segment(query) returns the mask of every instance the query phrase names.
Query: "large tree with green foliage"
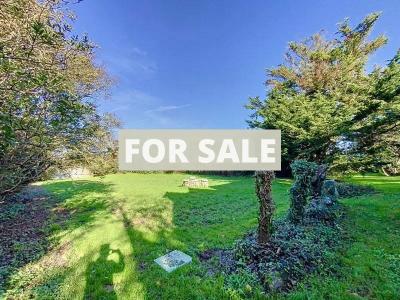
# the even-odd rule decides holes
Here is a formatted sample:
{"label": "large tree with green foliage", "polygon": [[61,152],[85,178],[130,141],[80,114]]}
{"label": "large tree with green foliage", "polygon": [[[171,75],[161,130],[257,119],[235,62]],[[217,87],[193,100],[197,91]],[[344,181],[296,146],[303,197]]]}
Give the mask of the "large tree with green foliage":
{"label": "large tree with green foliage", "polygon": [[87,140],[101,128],[102,117],[97,113],[93,96],[105,90],[109,82],[103,69],[94,63],[94,46],[87,37],[79,38],[72,33],[71,22],[73,17],[66,7],[66,1],[2,0],[0,6],[0,174],[0,197],[16,190],[22,185],[37,179],[50,167],[63,161],[68,153]]}
{"label": "large tree with green foliage", "polygon": [[118,150],[118,142],[115,137],[115,129],[121,127],[121,123],[113,114],[107,113],[100,117],[88,136],[87,134],[84,140],[79,138],[74,141],[69,143],[63,156],[62,163],[56,165],[57,172],[61,169],[68,169],[73,168],[78,165],[83,166],[90,170],[93,175],[100,176],[111,173],[117,172],[118,168],[118,162],[117,158]]}
{"label": "large tree with green foliage", "polygon": [[344,153],[348,157],[344,159],[342,154],[341,161],[346,162],[357,169],[361,169],[365,166],[372,166],[376,168],[381,168],[385,174],[400,174],[400,50],[385,68],[378,68],[370,74],[372,84],[370,96],[367,103],[363,109],[358,112],[350,123],[352,126],[347,137],[352,143],[350,149]]}
{"label": "large tree with green foliage", "polygon": [[[387,68],[375,70],[369,74],[365,71],[368,57],[388,41],[383,35],[368,41],[368,36],[380,15],[375,13],[367,16],[360,24],[352,28],[347,20],[339,26],[337,39],[328,40],[321,34],[317,34],[302,42],[294,42],[290,43],[284,64],[268,71],[267,87],[268,91],[266,99],[262,101],[259,97],[251,98],[247,108],[255,110],[249,123],[250,127],[282,129],[282,144],[283,164],[287,171],[291,161],[301,158],[319,163],[326,163],[341,171],[352,169],[360,170],[393,164],[393,154],[399,158],[396,141],[399,123],[399,60],[397,55]],[[383,146],[386,154],[380,152]],[[391,141],[388,148],[387,141]],[[376,156],[378,152],[383,155]]]}

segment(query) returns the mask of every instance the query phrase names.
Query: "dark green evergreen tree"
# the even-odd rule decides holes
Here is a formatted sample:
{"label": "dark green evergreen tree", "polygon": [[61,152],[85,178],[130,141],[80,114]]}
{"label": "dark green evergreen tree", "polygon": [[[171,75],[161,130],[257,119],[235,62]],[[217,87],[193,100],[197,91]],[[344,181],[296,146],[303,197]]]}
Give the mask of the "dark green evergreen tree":
{"label": "dark green evergreen tree", "polygon": [[340,171],[352,169],[361,170],[396,163],[390,156],[398,156],[399,96],[399,59],[398,54],[386,68],[373,70],[369,75],[365,70],[368,57],[388,41],[383,35],[369,41],[368,37],[380,14],[375,13],[369,15],[358,25],[352,28],[347,20],[339,26],[338,37],[332,40],[327,40],[319,33],[302,42],[294,42],[290,43],[284,64],[268,71],[267,85],[268,91],[266,99],[262,101],[259,97],[251,98],[247,107],[254,111],[249,122],[250,127],[277,129],[282,129],[282,147],[283,169],[288,171],[290,162],[296,159],[304,159],[327,164]]}

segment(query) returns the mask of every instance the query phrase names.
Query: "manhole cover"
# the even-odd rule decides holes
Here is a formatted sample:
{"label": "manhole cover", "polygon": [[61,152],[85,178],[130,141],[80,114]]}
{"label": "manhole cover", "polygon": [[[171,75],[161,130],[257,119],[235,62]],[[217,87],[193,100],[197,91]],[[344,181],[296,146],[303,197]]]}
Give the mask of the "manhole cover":
{"label": "manhole cover", "polygon": [[178,250],[175,250],[171,252],[154,260],[154,261],[166,271],[171,272],[180,267],[191,262],[192,258],[186,254]]}

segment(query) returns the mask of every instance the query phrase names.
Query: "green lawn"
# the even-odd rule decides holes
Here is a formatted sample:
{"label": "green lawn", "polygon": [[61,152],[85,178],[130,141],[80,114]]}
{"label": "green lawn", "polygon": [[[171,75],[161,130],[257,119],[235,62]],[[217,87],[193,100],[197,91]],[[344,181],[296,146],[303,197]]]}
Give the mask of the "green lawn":
{"label": "green lawn", "polygon": [[[12,276],[12,290],[15,296],[24,297],[31,295],[40,299],[52,299],[54,294],[66,299],[213,299],[230,298],[223,287],[223,277],[207,277],[196,255],[200,251],[212,248],[232,247],[233,242],[257,224],[257,205],[252,178],[238,177],[207,177],[211,181],[208,189],[189,189],[180,185],[186,174],[116,174],[100,178],[72,181],[52,181],[41,184],[58,200],[58,222],[54,219],[48,229],[54,244],[60,245],[37,260],[22,268]],[[310,278],[286,297],[293,299],[358,299],[362,297],[382,299],[399,299],[400,291],[400,177],[352,177],[351,181],[373,185],[381,191],[375,195],[342,200],[347,210],[348,217],[344,225],[350,236],[346,249],[337,255],[343,264],[343,274],[339,277]],[[183,250],[194,258],[193,263],[168,274],[153,263],[154,259],[173,249]],[[285,214],[288,207],[288,191],[291,181],[279,179],[274,182],[273,190],[278,215]]]}

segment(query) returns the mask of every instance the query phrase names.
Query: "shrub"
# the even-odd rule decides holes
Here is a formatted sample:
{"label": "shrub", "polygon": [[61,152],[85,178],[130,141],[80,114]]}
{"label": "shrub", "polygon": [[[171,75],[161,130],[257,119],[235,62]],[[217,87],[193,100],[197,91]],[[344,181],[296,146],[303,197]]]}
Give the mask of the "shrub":
{"label": "shrub", "polygon": [[365,195],[368,195],[376,193],[376,191],[373,187],[364,185],[359,185],[350,183],[342,182],[337,182],[337,183],[336,187],[340,198],[347,198]]}
{"label": "shrub", "polygon": [[337,185],[336,181],[332,180],[325,180],[323,183],[321,190],[321,197],[326,199],[329,201],[334,202],[338,199],[339,195],[337,189]]}
{"label": "shrub", "polygon": [[294,178],[294,182],[290,190],[290,203],[289,218],[292,223],[299,223],[303,220],[305,208],[308,199],[312,192],[311,184],[316,172],[318,165],[312,162],[308,162],[304,160],[296,160],[291,165],[292,171]]}
{"label": "shrub", "polygon": [[324,164],[320,165],[316,168],[316,171],[311,181],[312,195],[313,198],[319,197],[321,195],[322,187],[326,179],[327,175],[328,165]]}
{"label": "shrub", "polygon": [[[330,223],[325,223],[313,218],[320,215],[309,214],[303,224],[295,224],[281,220],[275,222],[274,226],[275,230],[271,237],[270,242],[265,246],[260,245],[257,241],[257,237],[256,232],[251,232],[243,239],[237,242],[234,249],[235,257],[238,262],[239,270],[245,268],[249,269],[256,274],[264,288],[266,292],[287,291],[291,289],[308,274],[313,273],[333,273],[337,271],[338,266],[334,259],[334,251],[339,246],[340,236],[340,230],[335,226],[338,214],[329,213]],[[327,207],[325,211],[330,211]]]}
{"label": "shrub", "polygon": [[337,202],[333,201],[330,197],[323,197],[317,198],[312,200],[307,206],[305,212],[305,223],[311,224],[314,223],[322,223],[333,226],[337,219],[341,216],[342,212],[341,206]]}
{"label": "shrub", "polygon": [[[336,271],[337,263],[333,260],[335,248],[339,246],[340,236],[340,228],[337,224],[343,211],[340,205],[336,200],[338,196],[335,180],[326,180],[326,166],[319,166],[315,163],[299,160],[291,164],[295,180],[291,189],[291,200],[289,214],[289,220],[286,219],[275,221],[273,225],[274,230],[269,237],[267,244],[258,242],[259,236],[256,232],[251,232],[243,239],[237,242],[234,249],[234,255],[237,262],[237,272],[250,271],[257,275],[259,281],[267,292],[286,291],[292,288],[308,274],[316,272],[321,273]],[[256,175],[256,187],[261,186],[265,178]],[[307,203],[310,197],[312,201]]]}

